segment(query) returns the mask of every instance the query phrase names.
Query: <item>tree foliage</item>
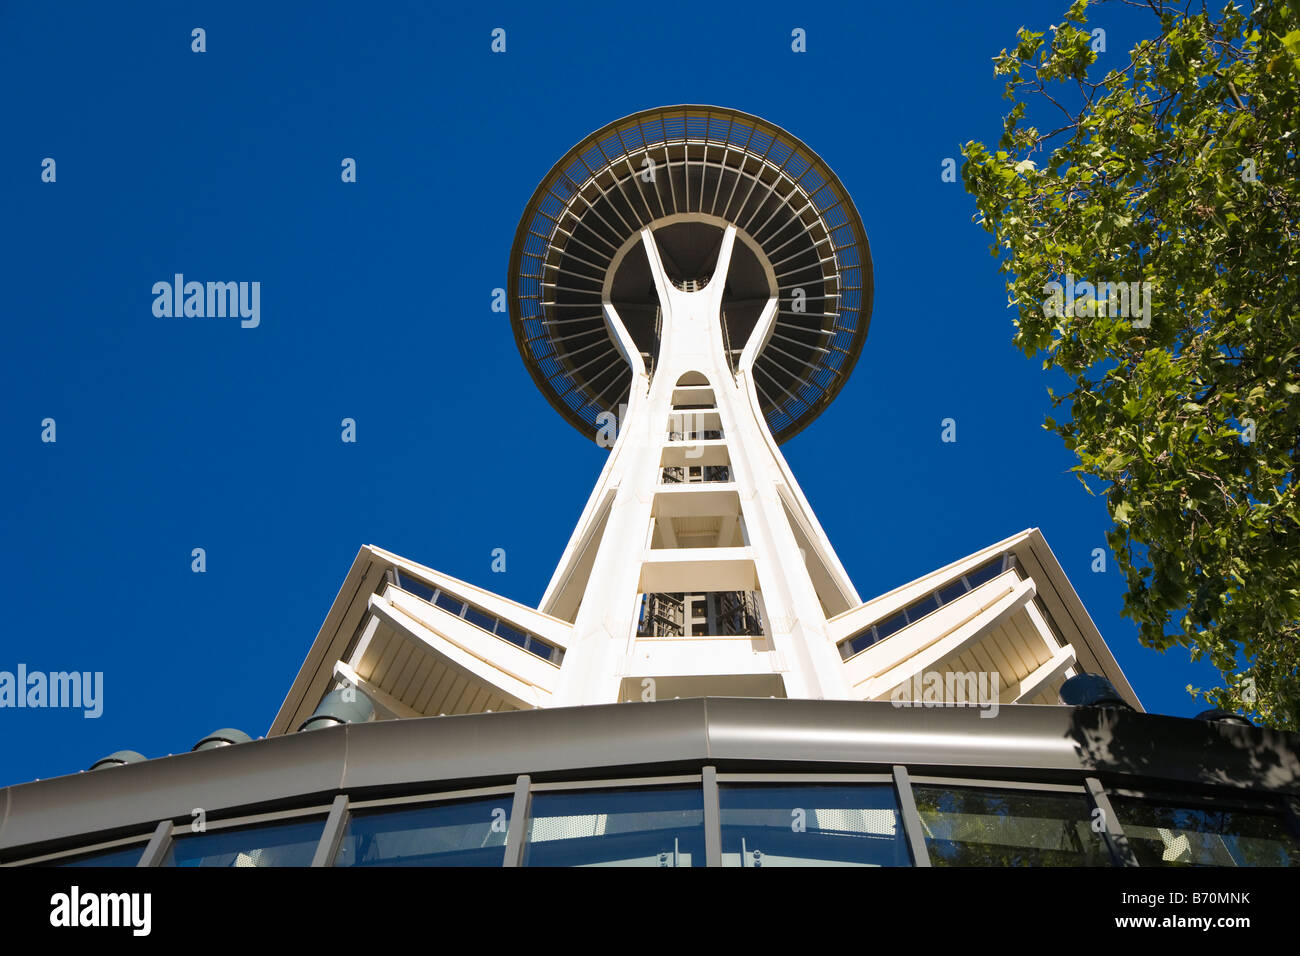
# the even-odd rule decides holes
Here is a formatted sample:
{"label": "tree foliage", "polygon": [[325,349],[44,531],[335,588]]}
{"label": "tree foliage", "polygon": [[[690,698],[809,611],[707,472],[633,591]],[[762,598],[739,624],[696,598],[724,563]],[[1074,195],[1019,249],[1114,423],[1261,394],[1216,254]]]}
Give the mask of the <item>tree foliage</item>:
{"label": "tree foliage", "polygon": [[[1099,74],[1097,42],[1087,19],[1106,12],[1079,0],[1044,34],[1020,28],[1015,48],[995,58],[995,74],[1009,76],[1005,96],[1012,101],[996,151],[974,141],[964,147],[963,183],[977,201],[976,221],[993,234],[1016,320],[1015,344],[1073,380],[1069,394],[1051,395],[1055,417],[1045,422],[1077,455],[1080,481],[1101,480],[1113,525],[1106,538],[1127,579],[1124,614],[1137,622],[1141,643],[1152,648],[1188,647],[1194,660],[1206,656],[1222,674],[1222,686],[1189,692],[1273,726],[1296,729],[1300,720],[1300,497],[1294,477],[1300,442],[1300,221],[1300,0],[1261,0],[1254,9],[1128,1],[1151,12],[1151,36],[1133,47],[1124,66]],[[1133,306],[1078,286],[1075,301],[1048,301],[1069,277],[1075,282],[1149,282],[1149,323]]]}

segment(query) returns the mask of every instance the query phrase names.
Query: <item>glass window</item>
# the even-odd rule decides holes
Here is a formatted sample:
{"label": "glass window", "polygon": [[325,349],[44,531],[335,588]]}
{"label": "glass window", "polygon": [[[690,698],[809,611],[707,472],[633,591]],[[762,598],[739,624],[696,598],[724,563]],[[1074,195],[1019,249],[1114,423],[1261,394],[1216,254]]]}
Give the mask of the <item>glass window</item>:
{"label": "glass window", "polygon": [[496,623],[496,618],[486,613],[471,605],[468,605],[464,616],[467,621],[491,633]]}
{"label": "glass window", "polygon": [[445,610],[456,616],[460,615],[465,606],[463,602],[451,595],[445,592],[440,592],[435,602],[436,606]]}
{"label": "glass window", "polygon": [[916,785],[913,789],[931,864],[937,866],[1111,866],[1109,853],[1102,835],[1091,830],[1091,806],[1083,794],[1021,790],[958,788]]}
{"label": "glass window", "polygon": [[502,866],[512,795],[502,794],[485,799],[393,809],[385,809],[354,812],[346,828],[334,863],[338,866]]}
{"label": "glass window", "polygon": [[937,592],[937,598],[940,604],[946,604],[956,599],[968,591],[963,583],[960,579],[955,582],[942,589]]}
{"label": "glass window", "polygon": [[48,861],[39,865],[66,867],[132,867],[138,864],[144,848],[144,843],[131,846],[116,848]]}
{"label": "glass window", "polygon": [[722,836],[722,864],[731,867],[823,865],[905,866],[912,865],[891,784],[867,785],[807,785],[790,786],[723,785],[719,788]]}
{"label": "glass window", "polygon": [[842,655],[846,660],[876,642],[874,627],[869,627],[846,641],[842,642],[840,646]]}
{"label": "glass window", "polygon": [[557,791],[534,794],[524,850],[524,865],[534,866],[634,865],[647,866],[705,866],[702,787],[698,786],[675,788],[634,788],[598,791]]}
{"label": "glass window", "polygon": [[526,647],[529,642],[527,635],[502,621],[498,621],[497,626],[496,635],[508,641],[521,647]]}
{"label": "glass window", "polygon": [[972,589],[997,577],[1001,573],[1002,558],[1000,557],[991,562],[971,572],[966,575]]}
{"label": "glass window", "polygon": [[1145,800],[1112,796],[1112,803],[1129,843],[1141,866],[1182,865],[1199,866],[1300,866],[1300,842],[1288,831],[1280,814],[1266,807],[1250,808],[1217,805],[1198,807],[1174,800]]}
{"label": "glass window", "polygon": [[906,613],[909,623],[915,622],[926,616],[930,613],[936,610],[938,606],[935,595],[932,594],[906,607]]}
{"label": "glass window", "polygon": [[882,639],[901,629],[907,625],[906,613],[901,611],[882,622],[876,625],[877,640]]}
{"label": "glass window", "polygon": [[277,867],[310,866],[323,830],[324,818],[310,818],[293,822],[247,827],[239,827],[174,838],[160,866],[189,867]]}
{"label": "glass window", "polygon": [[426,601],[433,602],[434,588],[405,574],[398,572],[397,576],[398,586],[404,590]]}
{"label": "glass window", "polygon": [[692,601],[692,606],[691,611],[693,617],[703,617],[707,615],[707,599],[698,599]]}

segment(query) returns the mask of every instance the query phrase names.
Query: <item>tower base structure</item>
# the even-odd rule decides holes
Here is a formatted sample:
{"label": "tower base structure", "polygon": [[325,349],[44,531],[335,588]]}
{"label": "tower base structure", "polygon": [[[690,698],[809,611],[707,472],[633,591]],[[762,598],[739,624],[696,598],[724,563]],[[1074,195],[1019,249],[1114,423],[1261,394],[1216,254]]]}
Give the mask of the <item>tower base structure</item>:
{"label": "tower base structure", "polygon": [[[355,687],[374,701],[376,720],[697,697],[793,698],[982,706],[986,713],[1013,704],[1055,705],[1062,682],[1080,672],[1104,675],[1136,712],[1142,706],[1039,531],[1031,528],[825,620],[821,635],[836,693],[793,693],[772,618],[764,605],[748,619],[765,630],[752,635],[653,635],[655,597],[672,604],[670,584],[650,590],[620,624],[618,637],[600,629],[586,640],[605,640],[609,669],[585,700],[564,700],[568,687],[565,674],[583,640],[575,624],[368,545],[361,549],[268,734],[293,734],[332,691]],[[681,606],[728,598],[730,588],[682,592]]]}
{"label": "tower base structure", "polygon": [[[350,723],[0,789],[0,865],[203,866],[935,866],[1286,866],[1299,864],[1300,737],[1261,728],[1143,714],[1121,708],[1007,705],[991,720],[974,708],[874,702],[712,698]],[[200,830],[195,807],[207,813]]]}

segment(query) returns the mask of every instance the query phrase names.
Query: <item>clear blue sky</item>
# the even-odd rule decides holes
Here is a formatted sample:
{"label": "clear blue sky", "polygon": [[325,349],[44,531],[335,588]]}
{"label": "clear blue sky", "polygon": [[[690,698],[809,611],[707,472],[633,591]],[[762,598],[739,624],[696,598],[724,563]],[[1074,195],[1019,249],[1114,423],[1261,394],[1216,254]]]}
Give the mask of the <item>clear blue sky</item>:
{"label": "clear blue sky", "polygon": [[[873,596],[1027,527],[1040,527],[1149,711],[1189,716],[1202,708],[1182,687],[1214,680],[1209,666],[1143,649],[1121,610],[1122,576],[1089,570],[1108,524],[1103,499],[1089,497],[1068,470],[1075,460],[1040,423],[1049,409],[1044,373],[1015,350],[1003,282],[961,185],[940,182],[940,163],[968,139],[996,140],[1006,104],[990,63],[1022,24],[1044,30],[1068,4],[1038,0],[989,4],[754,4],[746,16],[709,4],[466,4],[8,3],[0,7],[0,82],[4,147],[0,152],[0,423],[2,514],[0,669],[103,671],[105,713],[0,709],[0,785],[73,772],[122,747],[157,756],[184,751],[218,726],[265,733],[360,545],[368,542],[535,605],[607,454],[564,423],[535,389],[490,293],[504,284],[511,239],[531,190],[568,147],[606,122],[647,107],[688,102],[734,106],[784,126],[824,157],[854,196],[872,244],[877,289],[869,336],[853,377],[831,408],[783,449],[861,595]],[[154,317],[152,285],[179,272],[192,279],[261,281],[261,324]],[[1142,13],[1112,4],[1095,22],[1109,30],[1106,61],[1117,62],[1150,22]],[[958,420],[958,443],[940,443],[942,418]],[[358,160],[358,183],[340,182],[342,158]],[[507,53],[489,51],[492,28],[507,29]],[[808,53],[790,52],[792,28],[807,30]],[[191,28],[207,30],[207,53],[191,53]],[[357,444],[340,441],[342,418],[357,420]],[[491,550],[506,548],[507,573],[491,573]],[[41,421],[57,420],[57,443],[41,443]],[[207,573],[190,572],[194,547],[206,549]],[[57,160],[57,182],[41,183],[43,158]]]}

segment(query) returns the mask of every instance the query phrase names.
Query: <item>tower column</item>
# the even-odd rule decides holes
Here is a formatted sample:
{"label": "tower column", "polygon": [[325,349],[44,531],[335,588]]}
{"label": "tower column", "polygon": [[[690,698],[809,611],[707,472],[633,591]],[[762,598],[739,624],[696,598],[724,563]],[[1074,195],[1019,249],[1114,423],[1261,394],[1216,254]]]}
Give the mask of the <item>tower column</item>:
{"label": "tower column", "polygon": [[[670,279],[651,230],[640,231],[662,312],[659,357],[652,380],[635,374],[626,417],[593,503],[614,495],[575,620],[574,639],[557,692],[556,704],[600,703],[619,699],[622,682],[639,665],[641,644],[672,639],[637,636],[638,596],[645,593],[757,592],[764,630],[747,642],[762,655],[758,664],[740,659],[736,636],[683,634],[692,652],[681,673],[630,675],[666,679],[725,671],[728,661],[778,677],[783,695],[814,698],[847,696],[839,659],[825,629],[825,614],[786,513],[779,487],[791,480],[760,414],[750,379],[753,358],[770,334],[777,303],[770,299],[733,372],[724,344],[721,320],[722,296],[736,240],[734,225],[724,229],[713,275],[701,289],[678,289]],[[665,485],[662,479],[666,455],[687,462],[704,458],[706,448],[726,453],[728,481]],[[711,541],[681,540],[673,529],[681,515],[683,529],[717,518],[718,532]],[[674,395],[712,395],[709,408],[677,409]],[[618,339],[628,338],[612,305],[606,313]]]}

